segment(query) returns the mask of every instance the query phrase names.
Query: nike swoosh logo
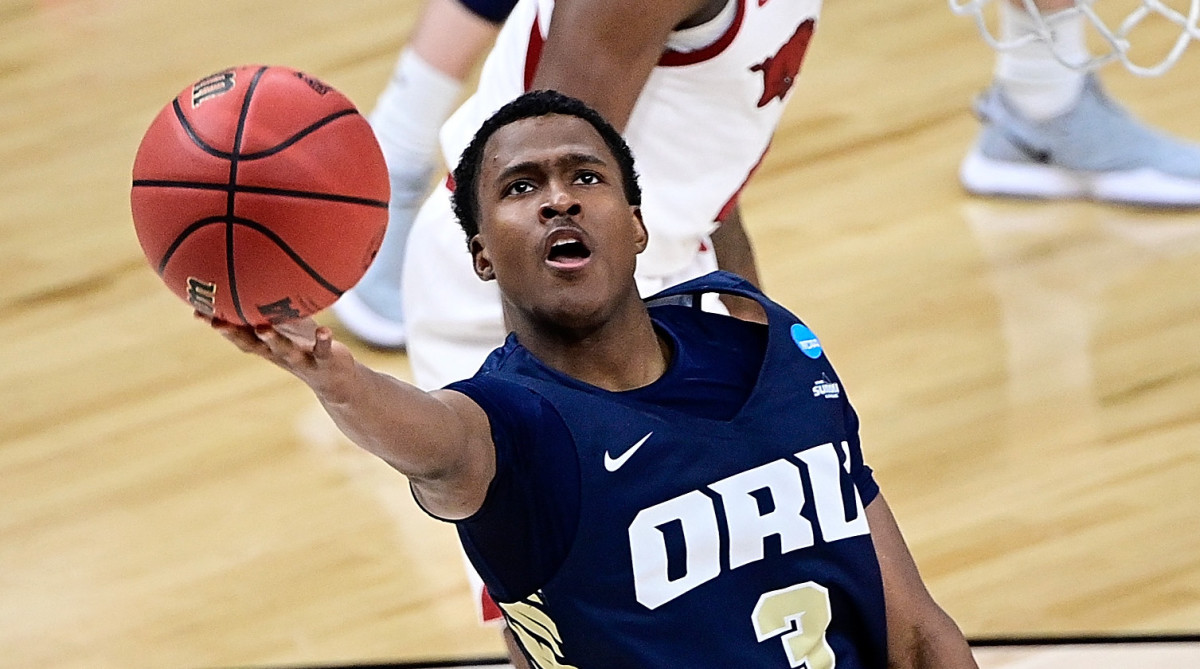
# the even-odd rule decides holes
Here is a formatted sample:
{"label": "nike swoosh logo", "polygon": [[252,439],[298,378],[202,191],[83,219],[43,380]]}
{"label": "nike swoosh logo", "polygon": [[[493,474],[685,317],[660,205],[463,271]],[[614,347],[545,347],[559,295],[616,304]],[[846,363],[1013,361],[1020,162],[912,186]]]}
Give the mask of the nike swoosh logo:
{"label": "nike swoosh logo", "polygon": [[1050,151],[1034,146],[1012,133],[1003,133],[1005,138],[1019,151],[1035,162],[1042,164],[1050,164],[1053,156]]}
{"label": "nike swoosh logo", "polygon": [[[1002,127],[999,130],[1004,139],[1020,152],[1030,159],[1040,164],[1050,164],[1053,159],[1053,155],[1049,150],[1035,146],[1023,140],[1017,133],[1009,131]],[[977,103],[976,112],[982,121],[993,123],[999,123],[996,117],[988,113],[981,103]]]}
{"label": "nike swoosh logo", "polygon": [[604,455],[604,465],[607,471],[611,472],[615,472],[624,465],[641,446],[647,442],[647,441],[654,432],[650,432],[616,458],[613,458],[607,450]]}

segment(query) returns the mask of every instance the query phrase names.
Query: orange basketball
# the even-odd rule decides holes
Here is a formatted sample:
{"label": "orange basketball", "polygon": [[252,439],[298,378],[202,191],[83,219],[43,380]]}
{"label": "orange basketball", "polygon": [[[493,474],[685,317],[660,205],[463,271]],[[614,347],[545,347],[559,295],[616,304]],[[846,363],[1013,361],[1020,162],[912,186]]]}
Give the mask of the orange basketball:
{"label": "orange basketball", "polygon": [[234,323],[255,325],[308,316],[328,306],[360,279],[377,252],[386,227],[389,181],[384,159],[371,128],[348,98],[314,77],[286,67],[246,65],[217,72],[187,87],[157,115],[142,139],[133,166],[131,209],[138,238],[148,261],[171,290],[201,312]]}

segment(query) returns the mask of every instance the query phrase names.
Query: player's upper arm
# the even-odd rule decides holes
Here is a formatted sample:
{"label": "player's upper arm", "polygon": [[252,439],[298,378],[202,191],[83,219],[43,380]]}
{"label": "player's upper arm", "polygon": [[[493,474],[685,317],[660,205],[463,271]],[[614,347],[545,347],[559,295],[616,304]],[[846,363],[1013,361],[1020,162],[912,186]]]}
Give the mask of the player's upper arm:
{"label": "player's upper arm", "polygon": [[674,28],[707,3],[702,0],[557,0],[539,65],[533,80],[533,89],[551,88],[580,99],[594,108],[619,130],[623,130],[643,86],[663,52],[669,35]]}
{"label": "player's upper arm", "polygon": [[413,492],[426,511],[440,518],[454,520],[468,517],[482,506],[489,486],[496,472],[495,451],[488,417],[482,408],[466,395],[452,390],[439,390],[429,394],[446,408],[445,442],[458,445],[451,454],[438,460],[439,467],[427,471],[409,474]]}

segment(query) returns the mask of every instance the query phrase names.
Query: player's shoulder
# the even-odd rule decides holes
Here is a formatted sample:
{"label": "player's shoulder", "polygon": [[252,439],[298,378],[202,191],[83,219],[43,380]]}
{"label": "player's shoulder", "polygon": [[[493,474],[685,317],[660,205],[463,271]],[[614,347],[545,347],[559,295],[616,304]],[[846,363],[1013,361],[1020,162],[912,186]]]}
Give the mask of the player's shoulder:
{"label": "player's shoulder", "polygon": [[725,314],[711,312],[679,304],[661,304],[650,307],[650,312],[654,320],[667,329],[678,334],[691,334],[711,339],[733,338],[738,339],[749,337],[760,338],[766,335],[767,328],[765,324],[748,321]]}
{"label": "player's shoulder", "polygon": [[490,405],[498,405],[512,409],[522,406],[528,409],[546,402],[541,393],[532,384],[530,380],[545,377],[545,369],[518,341],[515,334],[510,333],[502,346],[493,350],[472,377],[452,384],[446,388],[469,394],[479,403],[486,399]]}
{"label": "player's shoulder", "polygon": [[475,376],[486,375],[495,375],[520,364],[520,353],[523,349],[518,342],[514,333],[509,333],[503,344],[495,349],[487,356]]}
{"label": "player's shoulder", "polygon": [[536,423],[544,419],[550,407],[546,398],[526,383],[517,375],[509,373],[502,369],[490,369],[482,368],[472,377],[451,383],[445,388],[465,395],[482,409],[494,426],[499,421],[512,427],[527,423]]}

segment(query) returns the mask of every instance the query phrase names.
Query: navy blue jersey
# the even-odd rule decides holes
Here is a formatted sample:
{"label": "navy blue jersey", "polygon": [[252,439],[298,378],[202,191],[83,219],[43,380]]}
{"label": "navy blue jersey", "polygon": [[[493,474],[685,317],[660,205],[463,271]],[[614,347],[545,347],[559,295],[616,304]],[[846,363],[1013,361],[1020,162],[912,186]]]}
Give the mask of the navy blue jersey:
{"label": "navy blue jersey", "polygon": [[[465,552],[482,576],[494,601],[513,602],[532,594],[549,580],[565,559],[574,540],[579,513],[579,465],[573,439],[562,417],[546,399],[510,378],[484,373],[446,386],[470,397],[487,412],[496,453],[496,472],[480,511],[455,523]],[[661,305],[650,312],[657,332],[670,344],[670,362],[661,379],[641,388],[611,395],[622,402],[651,404],[690,415],[728,420],[738,413],[754,388],[766,349],[767,326],[694,310],[683,305]]]}
{"label": "navy blue jersey", "polygon": [[708,317],[696,311],[653,305],[693,301],[703,292],[727,292],[758,300],[769,316],[767,349],[752,392],[732,417],[702,417],[591,386],[546,367],[515,341],[498,350],[480,372],[513,381],[543,398],[564,421],[578,464],[578,520],[569,551],[553,576],[530,596],[500,605],[527,654],[537,667],[797,667],[886,667],[886,632],[882,582],[864,510],[878,491],[861,455],[855,416],[816,337],[797,318],[733,275],[718,273],[667,290],[649,301],[659,325],[682,337],[689,327],[671,328],[675,319]]}

